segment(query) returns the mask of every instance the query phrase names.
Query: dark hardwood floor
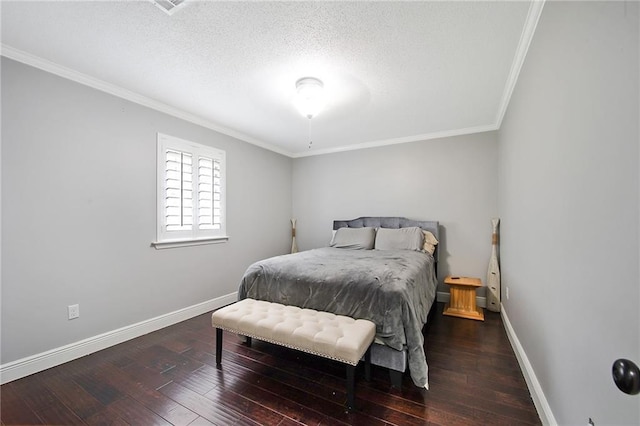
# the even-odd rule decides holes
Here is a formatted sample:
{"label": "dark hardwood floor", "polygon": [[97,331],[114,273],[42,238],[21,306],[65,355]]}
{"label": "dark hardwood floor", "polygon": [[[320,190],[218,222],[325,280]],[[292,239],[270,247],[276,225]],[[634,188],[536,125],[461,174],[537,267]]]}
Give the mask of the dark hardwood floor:
{"label": "dark hardwood floor", "polygon": [[206,425],[290,425],[303,424],[324,425],[347,424],[378,425],[492,425],[541,424],[503,327],[500,315],[485,311],[486,321],[482,322],[442,316],[442,304],[438,308],[425,330],[430,390],[418,389],[405,374],[402,390],[391,388],[387,372],[374,366],[370,383],[358,375],[356,386],[357,412],[345,413],[345,372],[343,366],[334,362],[257,341],[249,348],[239,342],[236,336],[225,334],[221,371],[215,368],[215,331],[210,324],[209,313],[28,377],[3,385],[0,390],[0,418],[3,425],[25,424]]}

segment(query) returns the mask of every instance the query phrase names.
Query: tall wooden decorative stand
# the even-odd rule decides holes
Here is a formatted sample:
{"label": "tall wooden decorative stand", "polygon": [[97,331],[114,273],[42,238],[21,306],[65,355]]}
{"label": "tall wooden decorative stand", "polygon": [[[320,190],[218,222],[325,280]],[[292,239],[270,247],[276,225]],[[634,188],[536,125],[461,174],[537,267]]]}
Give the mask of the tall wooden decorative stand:
{"label": "tall wooden decorative stand", "polygon": [[500,312],[501,300],[500,270],[498,260],[498,246],[499,242],[498,229],[500,219],[495,217],[492,221],[493,230],[492,239],[492,251],[489,263],[487,275],[487,286],[486,301],[487,309],[494,312]]}
{"label": "tall wooden decorative stand", "polygon": [[292,229],[292,240],[291,253],[297,253],[298,251],[298,249],[296,241],[296,219],[291,219]]}

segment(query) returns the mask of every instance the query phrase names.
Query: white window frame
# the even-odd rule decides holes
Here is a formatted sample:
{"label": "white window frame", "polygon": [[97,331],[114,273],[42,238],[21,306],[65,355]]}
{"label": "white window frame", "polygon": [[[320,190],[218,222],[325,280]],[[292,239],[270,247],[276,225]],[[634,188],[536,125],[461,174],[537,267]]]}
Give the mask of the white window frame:
{"label": "white window frame", "polygon": [[[222,150],[164,134],[157,133],[157,174],[156,178],[157,194],[156,208],[157,212],[156,239],[152,244],[156,249],[179,247],[226,242],[229,238],[226,233],[226,153]],[[190,230],[167,230],[166,199],[166,169],[167,153],[170,150],[192,155],[192,177],[193,195],[192,218],[193,222]],[[200,157],[212,159],[220,164],[220,229],[200,229],[198,221],[198,205],[199,201],[198,190],[198,162]]]}

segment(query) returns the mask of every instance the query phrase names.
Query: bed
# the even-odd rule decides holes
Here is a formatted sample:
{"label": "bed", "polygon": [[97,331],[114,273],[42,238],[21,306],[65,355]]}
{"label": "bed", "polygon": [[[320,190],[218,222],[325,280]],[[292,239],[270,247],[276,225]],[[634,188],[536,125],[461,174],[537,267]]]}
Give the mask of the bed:
{"label": "bed", "polygon": [[438,223],[433,221],[417,221],[399,217],[362,217],[345,221],[338,220],[333,222],[334,234],[330,246],[272,258],[256,262],[247,269],[241,281],[238,292],[238,299],[250,298],[330,312],[340,315],[371,320],[376,324],[376,338],[372,350],[372,364],[388,368],[393,386],[401,387],[402,373],[408,370],[415,385],[428,388],[428,372],[422,331],[435,300],[437,282],[436,278]]}

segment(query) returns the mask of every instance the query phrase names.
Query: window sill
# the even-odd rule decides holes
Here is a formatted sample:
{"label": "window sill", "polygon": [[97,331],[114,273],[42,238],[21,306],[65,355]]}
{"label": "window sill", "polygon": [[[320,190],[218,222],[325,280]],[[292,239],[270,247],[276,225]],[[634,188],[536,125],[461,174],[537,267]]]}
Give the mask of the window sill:
{"label": "window sill", "polygon": [[229,236],[219,236],[221,237],[216,237],[197,239],[174,240],[172,241],[155,241],[150,244],[157,250],[184,247],[213,244],[224,243],[229,240]]}

